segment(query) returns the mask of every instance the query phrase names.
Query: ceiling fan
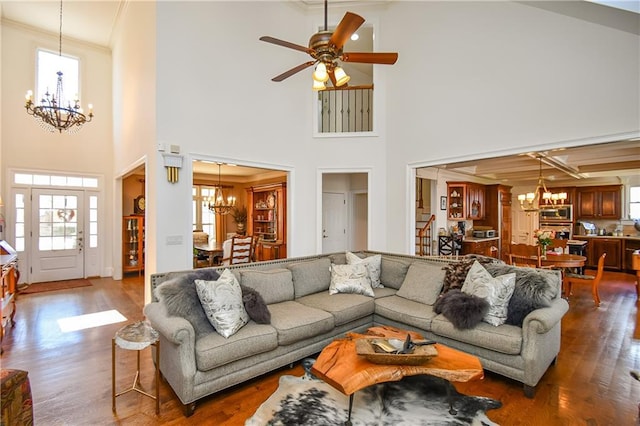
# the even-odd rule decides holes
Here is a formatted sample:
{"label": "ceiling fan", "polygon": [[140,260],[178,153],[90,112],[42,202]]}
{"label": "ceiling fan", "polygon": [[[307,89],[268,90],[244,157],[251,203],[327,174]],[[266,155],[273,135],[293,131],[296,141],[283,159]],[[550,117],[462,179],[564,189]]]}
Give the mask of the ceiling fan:
{"label": "ceiling fan", "polygon": [[324,29],[312,35],[307,47],[268,36],[262,36],[259,40],[308,53],[314,60],[303,63],[273,78],[272,81],[279,82],[307,68],[317,64],[316,68],[313,74],[314,83],[313,90],[321,90],[325,89],[324,83],[330,79],[334,87],[344,86],[350,78],[338,64],[338,60],[345,62],[375,64],[395,64],[399,55],[395,52],[380,53],[366,52],[343,52],[344,44],[351,36],[366,20],[353,12],[347,12],[334,31],[329,31],[327,25],[327,0],[324,1]]}

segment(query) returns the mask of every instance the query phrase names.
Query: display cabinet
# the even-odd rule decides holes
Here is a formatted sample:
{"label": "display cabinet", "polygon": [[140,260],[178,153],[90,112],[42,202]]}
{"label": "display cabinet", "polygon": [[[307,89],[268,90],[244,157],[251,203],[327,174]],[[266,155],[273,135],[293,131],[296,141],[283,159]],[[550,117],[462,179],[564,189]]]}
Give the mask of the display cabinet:
{"label": "display cabinet", "polygon": [[466,185],[463,183],[451,183],[447,182],[447,192],[448,196],[447,203],[447,215],[449,220],[460,220],[465,218],[466,214],[465,210],[466,202]]}
{"label": "display cabinet", "polygon": [[133,215],[133,216],[123,216],[123,237],[122,241],[123,249],[123,272],[138,272],[139,275],[144,269],[144,216]]}
{"label": "display cabinet", "polygon": [[18,259],[17,252],[5,240],[0,240],[0,265],[2,272],[0,282],[1,286],[0,309],[1,324],[0,329],[0,352],[2,352],[2,342],[4,338],[6,327],[10,325],[13,326],[15,323],[14,319],[16,311],[17,284],[19,279],[19,272],[17,268]]}
{"label": "display cabinet", "polygon": [[259,237],[257,249],[257,260],[264,260],[278,258],[286,258],[286,182],[254,186],[247,189],[248,211],[247,235],[254,235]]}
{"label": "display cabinet", "polygon": [[465,219],[472,220],[479,220],[484,218],[485,202],[485,185],[468,182],[447,182],[447,207],[448,213],[447,215],[449,220],[461,220]]}

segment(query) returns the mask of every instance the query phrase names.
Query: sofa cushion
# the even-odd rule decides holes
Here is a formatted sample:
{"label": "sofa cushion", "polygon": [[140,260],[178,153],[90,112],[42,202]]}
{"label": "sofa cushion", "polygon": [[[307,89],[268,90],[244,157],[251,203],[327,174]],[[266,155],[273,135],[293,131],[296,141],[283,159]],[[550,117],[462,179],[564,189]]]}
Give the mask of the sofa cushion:
{"label": "sofa cushion", "polygon": [[290,264],[288,266],[292,273],[295,298],[301,297],[322,291],[328,290],[331,276],[330,268],[331,264],[328,257],[307,261],[303,261]]}
{"label": "sofa cushion", "polygon": [[244,286],[252,288],[258,291],[264,299],[267,305],[294,299],[294,291],[292,274],[290,269],[280,268],[265,270],[240,270],[240,283]]}
{"label": "sofa cushion", "polygon": [[481,322],[475,327],[471,329],[461,330],[457,328],[446,318],[442,314],[435,317],[431,323],[431,330],[434,334],[452,339],[479,347],[500,352],[505,354],[514,355],[520,354],[522,347],[522,328],[505,324],[496,327],[485,322]]}
{"label": "sofa cushion", "polygon": [[229,338],[225,338],[214,332],[207,335],[196,341],[195,350],[196,364],[198,371],[206,371],[240,359],[275,349],[278,345],[277,331],[273,327],[250,322]]}
{"label": "sofa cushion", "polygon": [[229,270],[225,270],[218,279],[213,281],[199,280],[195,280],[197,292],[207,317],[217,332],[224,337],[229,337],[235,333],[249,321],[249,317],[243,305],[241,288],[236,278]]}
{"label": "sofa cushion", "polygon": [[406,274],[411,262],[390,258],[383,256],[381,263],[381,270],[380,279],[382,286],[391,287],[395,289],[399,289],[403,282]]}
{"label": "sofa cushion", "polygon": [[278,334],[278,345],[288,345],[304,339],[314,337],[330,331],[334,328],[334,319],[331,314],[323,310],[304,305],[295,301],[287,301],[269,305],[271,315],[271,326],[277,330]]}
{"label": "sofa cushion", "polygon": [[337,253],[331,254],[329,255],[330,263],[335,264],[347,264],[346,255],[347,254],[343,252],[341,253]]}
{"label": "sofa cushion", "polygon": [[392,296],[376,299],[375,304],[375,312],[376,314],[389,319],[428,331],[431,329],[431,320],[436,316],[432,305],[427,305],[400,297],[396,295]]}
{"label": "sofa cushion", "polygon": [[403,282],[396,295],[412,300],[429,305],[433,305],[436,301],[442,289],[443,285],[445,272],[440,265],[429,264],[420,262],[415,262],[409,267]]}
{"label": "sofa cushion", "polygon": [[489,302],[484,298],[465,293],[457,289],[453,289],[440,296],[434,305],[434,310],[437,314],[441,314],[449,320],[457,329],[469,329],[474,327],[480,323],[489,310]]}
{"label": "sofa cushion", "polygon": [[526,316],[535,309],[551,306],[551,303],[558,295],[560,287],[560,278],[556,272],[533,268],[517,267],[509,265],[493,264],[489,264],[484,266],[492,276],[497,276],[509,273],[516,273],[514,292],[509,302],[506,324],[521,326]]}
{"label": "sofa cushion", "polygon": [[506,322],[509,301],[513,293],[515,285],[515,273],[503,275],[494,278],[480,263],[476,261],[469,270],[467,277],[462,288],[462,292],[484,298],[489,302],[489,309],[487,313],[483,318],[484,321],[495,326],[498,326]]}
{"label": "sofa cushion", "polygon": [[391,296],[396,294],[397,290],[393,288],[389,287],[380,287],[382,288],[377,288],[373,289],[374,291],[374,296],[377,300],[379,298]]}
{"label": "sofa cushion", "polygon": [[329,289],[329,294],[334,295],[340,293],[359,294],[374,297],[374,294],[366,265],[362,263],[357,264],[337,265],[331,265],[331,279]]}
{"label": "sofa cushion", "polygon": [[196,339],[204,335],[215,332],[215,330],[209,321],[199,299],[194,281],[195,279],[214,280],[220,276],[216,271],[208,269],[201,269],[190,273],[170,273],[165,281],[155,289],[154,294],[160,303],[164,305],[168,316],[179,317],[184,318],[191,323],[195,331]]}
{"label": "sofa cushion", "polygon": [[372,288],[376,288],[383,287],[380,281],[381,263],[382,256],[378,254],[363,258],[354,254],[350,252],[346,252],[345,255],[347,264],[355,264],[362,263],[366,266],[369,276],[371,283]]}
{"label": "sofa cushion", "polygon": [[326,292],[321,292],[306,296],[295,300],[299,303],[328,312],[334,317],[335,326],[339,326],[350,322],[373,314],[374,310],[374,299],[369,297],[358,294],[349,294],[343,293],[330,295]]}

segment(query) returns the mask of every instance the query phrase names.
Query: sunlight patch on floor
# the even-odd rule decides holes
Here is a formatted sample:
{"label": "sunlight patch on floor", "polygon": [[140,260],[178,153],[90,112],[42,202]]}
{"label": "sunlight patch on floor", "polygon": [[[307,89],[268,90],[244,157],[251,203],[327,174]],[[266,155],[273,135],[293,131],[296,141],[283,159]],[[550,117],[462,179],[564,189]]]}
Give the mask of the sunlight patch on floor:
{"label": "sunlight patch on floor", "polygon": [[116,310],[109,310],[100,312],[64,318],[58,319],[57,321],[60,328],[63,333],[101,326],[125,321],[128,319]]}

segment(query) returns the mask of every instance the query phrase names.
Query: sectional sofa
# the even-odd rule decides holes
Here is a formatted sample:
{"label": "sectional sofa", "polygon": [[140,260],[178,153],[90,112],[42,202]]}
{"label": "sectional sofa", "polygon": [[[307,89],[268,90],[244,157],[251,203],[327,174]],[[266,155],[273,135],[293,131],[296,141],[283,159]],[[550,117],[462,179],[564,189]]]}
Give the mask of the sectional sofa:
{"label": "sectional sofa", "polygon": [[216,332],[202,310],[194,284],[195,279],[215,279],[225,268],[220,267],[168,273],[153,274],[151,278],[153,301],[145,306],[144,311],[147,319],[160,334],[160,371],[185,407],[185,415],[191,415],[198,399],[318,353],[331,341],[350,332],[363,332],[375,325],[388,325],[419,332],[426,337],[476,356],[480,359],[484,368],[523,383],[526,396],[533,397],[536,384],[559,354],[561,319],[568,309],[568,303],[560,297],[561,277],[559,271],[518,268],[498,263],[490,265],[495,275],[515,271],[526,281],[531,274],[547,286],[548,300],[525,316],[521,325],[504,324],[497,326],[482,322],[470,329],[459,329],[442,314],[437,314],[433,307],[445,288],[451,287],[451,271],[463,263],[459,260],[447,258],[426,258],[388,253],[362,252],[357,256],[366,259],[379,257],[379,281],[383,287],[373,288],[373,293],[369,295],[335,291],[331,266],[347,264],[345,253],[284,259],[227,267],[235,276],[244,289],[253,289],[261,295],[270,313],[270,324],[261,324],[250,321],[227,339]]}

